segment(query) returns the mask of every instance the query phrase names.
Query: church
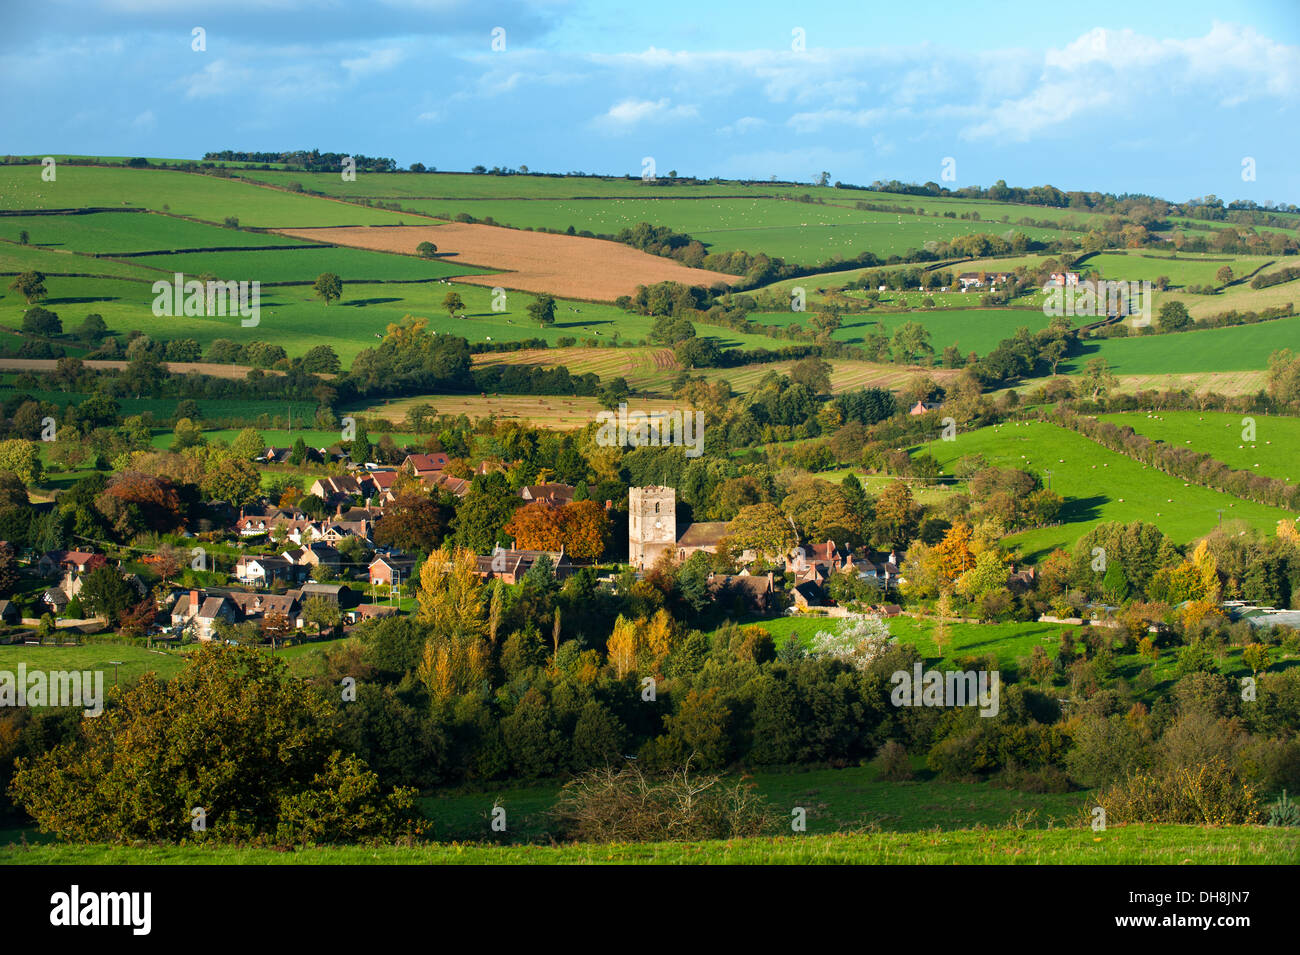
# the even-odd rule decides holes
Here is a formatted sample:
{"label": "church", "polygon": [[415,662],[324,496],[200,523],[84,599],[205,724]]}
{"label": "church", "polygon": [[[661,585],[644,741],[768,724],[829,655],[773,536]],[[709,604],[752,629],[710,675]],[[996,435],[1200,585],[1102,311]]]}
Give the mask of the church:
{"label": "church", "polygon": [[660,486],[647,486],[629,488],[629,562],[636,569],[646,569],[654,565],[664,552],[671,552],[675,561],[681,563],[697,551],[716,554],[719,541],[726,535],[727,522],[695,522],[688,525],[679,537],[677,532],[675,488]]}

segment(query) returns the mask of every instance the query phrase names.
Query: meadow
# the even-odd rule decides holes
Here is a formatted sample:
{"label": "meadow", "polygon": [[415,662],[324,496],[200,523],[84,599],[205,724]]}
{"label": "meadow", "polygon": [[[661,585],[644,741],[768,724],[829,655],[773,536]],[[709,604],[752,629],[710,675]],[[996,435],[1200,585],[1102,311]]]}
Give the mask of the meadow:
{"label": "meadow", "polygon": [[[154,281],[158,273],[142,264],[140,259],[122,260],[96,258],[64,250],[43,248],[31,245],[24,246],[8,242],[0,242],[0,274],[11,275],[30,270],[40,271],[47,276],[56,275],[81,275],[131,278],[141,281]],[[0,297],[7,291],[8,281],[0,284]]]}
{"label": "meadow", "polygon": [[[870,251],[882,257],[924,247],[925,242],[949,240],[961,235],[1009,229],[1006,224],[860,210],[840,204],[810,203],[763,197],[748,199],[718,197],[701,199],[629,199],[552,201],[535,199],[411,200],[402,205],[425,214],[451,218],[461,212],[518,228],[574,229],[612,235],[644,221],[688,234],[705,244],[710,252],[735,251],[761,252],[796,263],[813,265]],[[1015,227],[1032,238],[1052,239],[1059,235],[1054,230],[1029,227]]]}
{"label": "meadow", "polygon": [[1033,420],[991,426],[970,432],[958,432],[954,441],[935,440],[920,447],[950,473],[958,458],[979,453],[992,465],[1050,473],[1050,487],[1066,499],[1060,525],[1029,530],[1005,538],[1005,543],[1032,560],[1057,547],[1069,548],[1079,537],[1098,524],[1109,521],[1153,523],[1178,544],[1189,542],[1212,530],[1222,514],[1222,520],[1239,520],[1270,534],[1279,520],[1291,516],[1286,511],[1249,502],[1223,493],[1183,482],[1104,448],[1082,436],[1053,424]]}
{"label": "meadow", "polygon": [[[869,334],[882,333],[890,337],[898,327],[909,322],[921,323],[929,332],[931,344],[937,354],[950,345],[958,346],[964,356],[972,351],[981,355],[993,350],[1003,339],[1013,336],[1018,328],[1025,327],[1037,331],[1048,326],[1051,320],[1040,308],[938,308],[907,312],[874,311],[867,313],[843,315],[841,327],[831,336],[833,340],[847,344],[863,344]],[[779,326],[800,325],[807,327],[811,315],[807,312],[756,313],[751,316],[758,324]],[[970,303],[972,296],[966,295],[965,300]]]}
{"label": "meadow", "polygon": [[1191,446],[1196,451],[1208,454],[1236,469],[1257,472],[1266,476],[1292,481],[1300,480],[1300,418],[1260,415],[1249,416],[1254,425],[1255,441],[1245,441],[1243,415],[1205,411],[1161,411],[1157,412],[1135,412],[1100,415],[1098,419],[1122,426],[1128,426],[1141,435],[1173,445]]}
{"label": "meadow", "polygon": [[[136,681],[147,672],[154,672],[165,679],[181,671],[185,664],[184,657],[172,651],[154,650],[127,644],[86,644],[71,647],[57,646],[31,646],[19,645],[0,645],[0,670],[15,672],[20,664],[25,664],[29,670],[105,671],[105,686],[112,687],[114,679],[114,668],[111,661],[120,661],[116,674],[120,685],[128,685]],[[60,640],[67,636],[60,633]]]}
{"label": "meadow", "polygon": [[225,228],[159,213],[141,212],[108,212],[84,214],[17,216],[0,216],[0,239],[17,242],[21,231],[27,231],[33,247],[103,254],[203,248],[250,247],[276,247],[302,243],[271,233]]}
{"label": "meadow", "polygon": [[528,845],[436,844],[413,847],[319,847],[289,851],[235,847],[130,847],[12,844],[0,849],[0,865],[91,864],[269,864],[273,865],[456,864],[870,864],[929,865],[976,864],[1033,865],[1179,865],[1292,864],[1300,847],[1300,837],[1293,829],[1256,826],[1204,827],[1168,824],[1113,826],[1098,834],[1086,828],[969,830],[785,836],[684,843]]}
{"label": "meadow", "polygon": [[1300,340],[1300,315],[1248,325],[1194,330],[1186,332],[1107,339],[1090,339],[1083,342],[1080,351],[1062,363],[1059,370],[1067,373],[1081,371],[1091,358],[1099,356],[1105,358],[1112,372],[1118,375],[1178,374],[1205,372],[1261,370],[1267,368],[1269,354],[1282,348],[1295,347]]}
{"label": "meadow", "polygon": [[57,168],[55,182],[43,181],[41,165],[0,165],[0,209],[23,210],[105,208],[134,208],[156,210],[218,223],[233,215],[243,226],[280,227],[397,224],[404,217],[394,212],[266,188],[234,179],[169,170],[66,165]]}
{"label": "meadow", "polygon": [[1219,269],[1226,265],[1232,269],[1235,280],[1239,280],[1277,261],[1271,257],[1194,253],[1168,253],[1156,251],[1109,251],[1086,257],[1078,263],[1075,268],[1092,268],[1105,280],[1153,281],[1162,276],[1169,278],[1172,287],[1184,287],[1190,285],[1221,285],[1216,276]]}

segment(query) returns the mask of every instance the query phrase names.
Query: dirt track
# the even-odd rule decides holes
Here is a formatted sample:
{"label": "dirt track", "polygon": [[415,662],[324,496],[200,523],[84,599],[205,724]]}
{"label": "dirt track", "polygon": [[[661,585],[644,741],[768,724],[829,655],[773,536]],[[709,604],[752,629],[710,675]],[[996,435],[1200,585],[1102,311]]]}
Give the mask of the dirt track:
{"label": "dirt track", "polygon": [[536,292],[548,292],[558,296],[607,302],[635,291],[637,286],[666,281],[708,286],[720,282],[732,284],[738,277],[684,266],[670,259],[654,255],[611,241],[474,224],[452,223],[436,226],[401,226],[282,229],[281,234],[370,250],[413,254],[420,241],[431,241],[437,246],[440,258],[453,262],[501,270],[503,274],[458,277],[458,282]]}

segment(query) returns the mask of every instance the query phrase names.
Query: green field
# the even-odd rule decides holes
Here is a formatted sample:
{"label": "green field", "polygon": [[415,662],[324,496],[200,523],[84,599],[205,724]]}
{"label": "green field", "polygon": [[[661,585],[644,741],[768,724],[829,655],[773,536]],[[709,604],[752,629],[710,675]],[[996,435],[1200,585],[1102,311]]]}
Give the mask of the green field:
{"label": "green field", "polygon": [[1172,288],[1193,285],[1220,285],[1215,273],[1225,265],[1231,268],[1236,280],[1248,275],[1277,260],[1263,256],[1253,256],[1189,253],[1176,254],[1151,251],[1110,251],[1091,256],[1078,263],[1078,268],[1093,268],[1106,280],[1153,281],[1162,276],[1169,278]]}
{"label": "green field", "polygon": [[70,215],[0,216],[0,239],[17,242],[21,231],[28,231],[32,246],[90,253],[120,253],[197,248],[270,247],[300,244],[305,242],[275,234],[226,228],[157,213],[124,212]]}
{"label": "green field", "polygon": [[148,256],[138,261],[169,273],[180,272],[190,277],[209,271],[224,279],[259,281],[264,283],[313,282],[322,272],[332,272],[345,281],[424,281],[468,274],[484,274],[487,270],[439,259],[429,260],[416,257],[350,248],[323,246],[311,249],[199,252]]}
{"label": "green field", "polygon": [[1115,374],[1132,375],[1258,370],[1267,368],[1268,358],[1272,352],[1288,347],[1295,348],[1300,339],[1300,316],[1249,325],[1115,339],[1093,339],[1085,342],[1080,353],[1072,357],[1059,368],[1064,373],[1081,371],[1089,359],[1098,356],[1105,358]]}
{"label": "green field", "polygon": [[1038,864],[1293,864],[1300,847],[1300,834],[1292,829],[1255,826],[1201,827],[1178,825],[1114,826],[1099,834],[1084,828],[1040,830],[1007,828],[937,832],[800,835],[710,842],[539,846],[432,845],[409,848],[332,847],[285,851],[274,849],[40,845],[0,848],[0,864],[48,865],[53,864],[644,864]]}
{"label": "green field", "polygon": [[[868,250],[884,257],[967,234],[1008,231],[1006,224],[859,210],[850,205],[809,203],[762,197],[749,199],[736,198],[567,200],[510,199],[410,200],[402,205],[430,215],[452,217],[461,212],[518,228],[574,229],[611,235],[644,221],[698,238],[711,252],[743,250],[810,265],[837,258],[848,259]],[[1017,227],[1032,238],[1056,238],[1055,230]]]}
{"label": "green field", "polygon": [[1176,543],[1185,543],[1207,533],[1217,524],[1220,510],[1224,520],[1242,520],[1262,531],[1272,532],[1278,521],[1295,515],[1184,482],[1104,448],[1082,436],[1050,423],[1030,421],[1006,423],[958,434],[954,441],[937,440],[922,446],[947,472],[964,455],[982,454],[991,465],[1051,473],[1051,487],[1066,499],[1060,526],[1029,530],[1006,538],[1005,542],[1031,559],[1057,547],[1067,547],[1097,524],[1110,521],[1130,522],[1139,520],[1156,524]]}
{"label": "green field", "polygon": [[1128,427],[1147,437],[1173,445],[1188,446],[1195,451],[1205,453],[1234,468],[1290,481],[1300,480],[1300,459],[1295,451],[1300,445],[1300,418],[1253,415],[1256,441],[1248,442],[1243,439],[1243,416],[1239,414],[1187,411],[1162,411],[1158,412],[1133,412],[1098,416],[1101,420]]}
{"label": "green field", "polygon": [[[997,308],[942,308],[908,312],[877,312],[843,315],[841,327],[832,335],[833,340],[847,344],[862,344],[868,334],[879,333],[890,335],[901,325],[908,322],[919,322],[929,331],[931,344],[937,354],[950,344],[959,347],[963,355],[972,351],[982,355],[994,349],[1001,340],[1013,336],[1020,326],[1035,331],[1048,327],[1050,319],[1039,309]],[[781,326],[796,324],[807,326],[810,316],[807,312],[757,313],[751,316],[757,324]]]}
{"label": "green field", "polygon": [[15,671],[20,662],[30,669],[90,671],[103,670],[107,687],[112,685],[114,668],[109,661],[118,660],[121,664],[117,669],[119,683],[125,685],[134,682],[147,672],[155,672],[164,678],[177,674],[184,666],[184,658],[173,652],[147,649],[139,646],[107,644],[86,644],[74,647],[52,646],[29,646],[21,645],[0,645],[0,670]]}
{"label": "green field", "polygon": [[25,210],[101,208],[143,208],[219,223],[234,215],[244,227],[291,227],[398,224],[403,217],[394,212],[270,189],[232,179],[167,170],[67,165],[58,168],[55,182],[42,181],[40,165],[0,166],[0,209]]}
{"label": "green field", "polygon": [[[35,270],[47,275],[89,275],[131,278],[143,281],[153,281],[158,274],[143,264],[141,259],[119,260],[88,257],[61,250],[51,249],[0,242],[0,274],[11,275],[24,271]],[[8,281],[0,284],[0,289],[7,290]]]}
{"label": "green field", "polygon": [[[527,314],[527,307],[536,297],[524,292],[508,292],[505,312],[492,311],[492,289],[474,285],[431,282],[370,283],[345,281],[342,300],[328,306],[313,294],[310,285],[262,287],[260,297],[260,325],[244,329],[238,318],[211,316],[157,317],[152,314],[152,281],[168,278],[170,273],[157,271],[149,282],[109,279],[47,277],[48,296],[41,304],[60,315],[66,330],[77,326],[89,312],[101,313],[110,329],[122,335],[137,329],[157,339],[194,338],[205,349],[214,339],[227,338],[241,342],[267,340],[283,346],[291,357],[318,345],[332,345],[346,367],[360,350],[374,346],[389,325],[410,314],[428,319],[430,329],[466,337],[471,343],[540,338],[553,344],[564,336],[602,342],[639,341],[648,335],[654,319],[625,312],[611,304],[557,300],[556,324],[541,329]],[[773,339],[699,324],[699,334],[714,336],[729,347],[773,347]],[[17,293],[0,286],[0,325],[18,328],[27,305]],[[436,263],[347,249],[324,249],[325,253],[346,253],[392,260],[399,267],[437,267]],[[454,289],[466,304],[464,314],[452,320],[441,302]],[[209,268],[224,255],[196,255],[186,265]],[[292,252],[266,258],[268,263],[281,261]],[[224,254],[262,256],[262,252]],[[307,257],[322,254],[308,249]]]}

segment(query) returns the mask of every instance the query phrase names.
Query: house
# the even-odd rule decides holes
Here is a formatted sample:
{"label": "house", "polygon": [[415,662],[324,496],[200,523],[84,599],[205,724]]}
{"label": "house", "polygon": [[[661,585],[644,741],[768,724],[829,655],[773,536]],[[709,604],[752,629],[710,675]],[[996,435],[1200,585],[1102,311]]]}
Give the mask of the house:
{"label": "house", "polygon": [[714,600],[731,604],[741,611],[764,613],[772,606],[775,590],[773,572],[762,576],[710,574],[707,580],[708,591]]}
{"label": "house", "polygon": [[372,585],[381,585],[392,586],[395,579],[399,582],[409,579],[414,569],[415,559],[407,557],[397,557],[390,555],[377,555],[370,563],[368,570],[368,575]]}
{"label": "house", "polygon": [[496,550],[492,555],[478,557],[476,570],[479,576],[485,579],[497,578],[508,584],[517,584],[539,559],[546,557],[550,562],[552,573],[558,580],[562,580],[572,572],[572,564],[569,558],[562,550],[557,552],[513,548]]}
{"label": "house", "polygon": [[809,580],[798,584],[792,588],[791,593],[795,605],[801,609],[822,606],[827,602],[827,595],[821,583]]}
{"label": "house", "polygon": [[210,641],[213,637],[217,619],[222,619],[228,622],[236,622],[241,615],[237,605],[222,593],[206,593],[193,589],[178,598],[171,611],[170,618],[173,626],[184,629],[191,629],[200,641]]}
{"label": "house", "polygon": [[21,622],[21,613],[17,605],[7,599],[0,599],[0,622],[11,625],[15,625]]}
{"label": "house", "polygon": [[322,564],[337,571],[341,567],[342,558],[337,549],[329,543],[318,541],[307,544],[300,550],[299,565],[308,568],[313,568]]}
{"label": "house", "polygon": [[234,566],[234,576],[240,583],[248,585],[267,586],[275,579],[288,581],[296,579],[298,575],[297,566],[284,556],[274,555],[259,555],[240,557]]}
{"label": "house", "polygon": [[933,402],[919,401],[909,409],[909,415],[915,416],[924,414],[930,411],[939,409],[943,404],[939,402]]}
{"label": "house", "polygon": [[557,506],[572,502],[574,495],[575,487],[564,484],[552,483],[539,485],[525,486],[520,489],[520,497],[527,502],[541,501]]}
{"label": "house", "polygon": [[69,573],[84,574],[107,563],[106,556],[90,552],[57,550],[48,552],[37,561],[36,569],[43,576],[50,577]]}
{"label": "house", "polygon": [[350,475],[320,478],[313,482],[308,492],[331,505],[349,501],[352,497],[362,497],[366,494],[360,479]]}
{"label": "house", "polygon": [[70,601],[69,595],[59,587],[54,587],[45,591],[42,597],[42,602],[46,604],[55,615],[59,616],[63,614]]}
{"label": "house", "polygon": [[447,454],[440,452],[424,454],[408,454],[400,468],[419,479],[427,475],[444,470],[449,462],[449,458]]}
{"label": "house", "polygon": [[464,498],[469,492],[471,485],[470,481],[452,476],[439,471],[421,475],[421,482],[428,487],[439,488],[447,491],[459,498]]}
{"label": "house", "polygon": [[1051,273],[1047,286],[1059,286],[1070,287],[1077,286],[1080,281],[1080,275],[1076,272],[1065,271]]}

